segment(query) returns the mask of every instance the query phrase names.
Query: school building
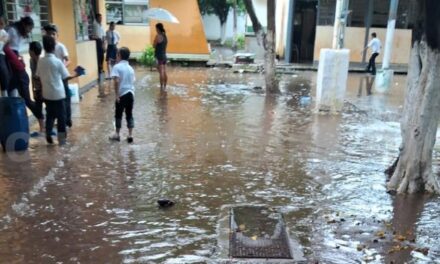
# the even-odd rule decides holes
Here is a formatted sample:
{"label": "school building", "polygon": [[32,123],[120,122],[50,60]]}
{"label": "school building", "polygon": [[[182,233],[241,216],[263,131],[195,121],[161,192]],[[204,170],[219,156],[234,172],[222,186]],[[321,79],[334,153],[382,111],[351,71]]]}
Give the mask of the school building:
{"label": "school building", "polygon": [[[287,63],[310,63],[319,61],[320,49],[325,48],[332,48],[332,41],[333,27],[335,18],[336,0],[276,0],[276,51]],[[365,62],[368,58],[368,54],[362,53],[363,48],[367,45],[372,31],[376,33],[384,46],[390,4],[390,0],[349,0],[346,9],[345,47],[350,49],[350,62]],[[402,64],[408,63],[411,46],[412,33],[409,20],[411,10],[409,6],[410,0],[399,0],[391,63]],[[264,28],[267,24],[266,17],[267,0],[252,0],[257,14]],[[246,28],[248,38],[252,39],[252,25],[249,19]],[[377,61],[381,62],[382,54]]]}
{"label": "school building", "polygon": [[[95,84],[98,76],[95,41],[89,40],[92,28],[95,13],[100,13],[104,16],[102,24],[107,31],[107,24],[112,21],[117,23],[116,30],[121,34],[121,41],[119,46],[126,46],[130,48],[134,56],[139,55],[147,46],[151,44],[156,33],[154,26],[158,21],[150,21],[145,15],[145,11],[153,7],[160,7],[168,10],[176,16],[180,22],[179,24],[164,23],[169,40],[167,52],[170,59],[203,60],[209,60],[209,50],[203,27],[197,0],[69,0],[0,0],[0,15],[6,18],[8,23],[15,21],[24,16],[31,16],[34,20],[35,26],[30,40],[41,40],[41,29],[45,23],[53,23],[57,25],[59,30],[59,40],[67,46],[71,60],[70,69],[71,73],[77,64],[86,68],[87,74],[76,80],[81,88]],[[21,47],[26,61],[29,61],[27,55],[28,45]]]}

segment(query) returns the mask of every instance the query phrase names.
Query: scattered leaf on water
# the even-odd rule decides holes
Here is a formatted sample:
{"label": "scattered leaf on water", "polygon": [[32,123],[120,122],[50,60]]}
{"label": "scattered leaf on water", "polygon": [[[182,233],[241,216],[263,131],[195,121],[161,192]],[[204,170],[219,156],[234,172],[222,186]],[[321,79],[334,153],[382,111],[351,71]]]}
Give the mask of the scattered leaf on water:
{"label": "scattered leaf on water", "polygon": [[378,231],[376,234],[376,236],[380,238],[380,239],[384,239],[385,238],[385,234],[384,231]]}
{"label": "scattered leaf on water", "polygon": [[252,236],[252,240],[257,240],[257,236]]}
{"label": "scattered leaf on water", "polygon": [[388,252],[388,254],[390,254],[406,249],[401,245],[396,245],[392,247]]}
{"label": "scattered leaf on water", "polygon": [[362,251],[366,246],[362,244],[358,244],[356,248],[357,248],[358,251]]}
{"label": "scattered leaf on water", "polygon": [[406,237],[402,235],[399,235],[395,236],[395,239],[399,241],[405,241],[406,239]]}

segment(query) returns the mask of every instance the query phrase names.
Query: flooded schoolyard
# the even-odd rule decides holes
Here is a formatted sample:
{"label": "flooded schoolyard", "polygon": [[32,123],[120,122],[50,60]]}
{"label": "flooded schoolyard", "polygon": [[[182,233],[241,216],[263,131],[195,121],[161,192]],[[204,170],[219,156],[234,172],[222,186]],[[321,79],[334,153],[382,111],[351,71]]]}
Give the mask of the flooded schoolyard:
{"label": "flooded schoolyard", "polygon": [[[306,263],[392,263],[440,263],[440,197],[421,195],[393,197],[386,193],[384,171],[397,155],[400,142],[399,119],[403,104],[406,76],[396,76],[390,94],[378,94],[367,85],[371,80],[363,74],[350,74],[344,112],[340,115],[317,114],[313,108],[315,73],[303,72],[297,73],[312,81],[312,101],[292,99],[292,95],[286,92],[276,97],[266,96],[259,87],[264,85],[260,74],[233,74],[229,69],[187,68],[169,68],[169,85],[167,93],[159,93],[157,72],[137,68],[134,144],[108,142],[108,136],[113,132],[114,96],[110,87],[106,88],[107,97],[99,98],[97,88],[86,93],[80,104],[74,106],[74,125],[68,136],[68,146],[47,146],[44,137],[32,138],[29,151],[23,154],[0,154],[0,263],[215,263],[218,217],[222,206],[233,204],[264,204],[276,208],[283,213],[291,238],[297,241]],[[177,203],[167,210],[159,209],[155,201],[163,196]],[[283,74],[280,86],[284,87],[294,76]]]}

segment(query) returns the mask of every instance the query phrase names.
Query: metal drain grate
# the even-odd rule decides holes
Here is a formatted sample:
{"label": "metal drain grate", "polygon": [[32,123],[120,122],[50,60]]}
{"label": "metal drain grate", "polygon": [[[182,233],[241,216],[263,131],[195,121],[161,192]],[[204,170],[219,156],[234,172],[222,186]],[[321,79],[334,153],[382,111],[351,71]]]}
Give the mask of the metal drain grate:
{"label": "metal drain grate", "polygon": [[230,256],[236,258],[257,258],[280,259],[292,259],[289,244],[288,235],[281,215],[271,209],[263,207],[258,207],[244,206],[231,209],[230,225],[231,229],[230,242]]}

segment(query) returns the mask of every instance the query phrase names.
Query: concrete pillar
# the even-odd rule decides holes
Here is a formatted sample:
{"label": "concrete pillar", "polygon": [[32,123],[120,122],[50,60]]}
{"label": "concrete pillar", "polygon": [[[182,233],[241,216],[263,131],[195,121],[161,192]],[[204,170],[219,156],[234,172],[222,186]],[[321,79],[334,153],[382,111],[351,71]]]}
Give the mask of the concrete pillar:
{"label": "concrete pillar", "polygon": [[348,75],[349,59],[349,49],[343,49],[339,50],[331,49],[321,49],[320,56],[317,79],[317,102],[316,107],[318,111],[322,111],[335,113],[341,111],[343,106],[345,95]]}
{"label": "concrete pillar", "polygon": [[340,34],[342,27],[341,19],[343,10],[344,2],[344,0],[338,0],[336,1],[335,18],[333,32],[333,37],[332,48],[335,49],[341,48],[339,44],[340,43],[339,39],[340,41],[341,34]]}
{"label": "concrete pillar", "polygon": [[[370,32],[370,28],[372,23],[372,19],[374,8],[374,1],[372,0],[368,0],[368,5],[365,18],[365,26],[366,30],[365,32],[364,47],[366,47],[368,45]],[[362,55],[362,63],[365,63],[366,61],[367,50],[364,50],[363,54]]]}
{"label": "concrete pillar", "polygon": [[343,28],[345,25],[345,18],[347,14],[347,10],[343,11],[347,5],[346,0],[337,0],[335,14],[335,19],[333,37],[333,49],[321,49],[320,56],[317,79],[317,100],[316,107],[318,111],[322,111],[336,113],[342,110],[344,101],[348,76],[349,60],[349,49],[341,49],[343,45]]}
{"label": "concrete pillar", "polygon": [[287,31],[286,44],[285,57],[285,63],[289,63],[293,61],[292,47],[294,26],[293,28],[295,9],[295,0],[289,0],[289,9],[288,14]]}
{"label": "concrete pillar", "polygon": [[395,28],[398,6],[399,0],[391,0],[390,6],[389,17],[387,26],[387,30],[385,43],[384,54],[382,65],[382,69],[377,72],[375,80],[375,87],[376,91],[383,93],[389,91],[392,85],[393,81],[393,76],[394,72],[390,68],[390,63],[391,59]]}

